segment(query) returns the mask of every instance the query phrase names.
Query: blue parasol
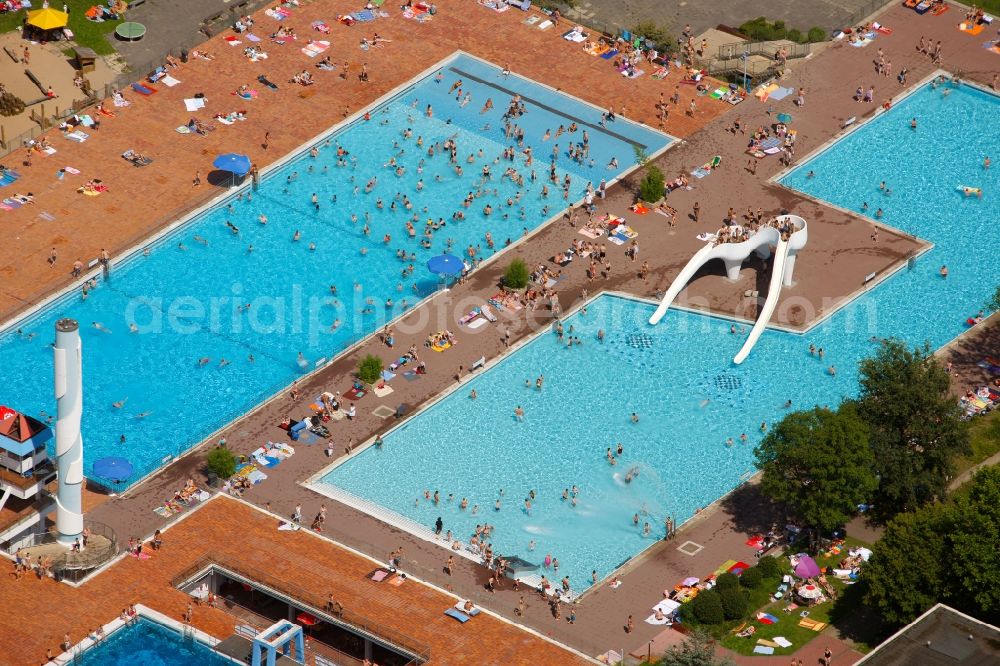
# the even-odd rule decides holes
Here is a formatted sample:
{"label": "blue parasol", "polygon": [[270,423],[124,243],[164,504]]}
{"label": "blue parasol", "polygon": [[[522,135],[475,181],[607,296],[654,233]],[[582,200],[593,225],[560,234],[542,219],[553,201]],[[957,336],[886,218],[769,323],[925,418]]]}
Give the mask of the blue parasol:
{"label": "blue parasol", "polygon": [[248,156],[232,153],[217,156],[212,165],[217,169],[230,172],[238,176],[245,176],[251,169],[251,161]]}
{"label": "blue parasol", "polygon": [[464,268],[464,264],[460,258],[454,255],[448,254],[443,254],[431,258],[427,263],[427,269],[436,274],[447,275],[457,275],[461,273]]}
{"label": "blue parasol", "polygon": [[777,120],[782,123],[786,124],[791,123],[793,119],[791,115],[786,113],[779,113],[777,116]]}
{"label": "blue parasol", "polygon": [[124,481],[131,477],[133,473],[133,466],[127,459],[120,457],[107,457],[96,460],[93,464],[93,473],[97,476],[113,481],[118,482]]}

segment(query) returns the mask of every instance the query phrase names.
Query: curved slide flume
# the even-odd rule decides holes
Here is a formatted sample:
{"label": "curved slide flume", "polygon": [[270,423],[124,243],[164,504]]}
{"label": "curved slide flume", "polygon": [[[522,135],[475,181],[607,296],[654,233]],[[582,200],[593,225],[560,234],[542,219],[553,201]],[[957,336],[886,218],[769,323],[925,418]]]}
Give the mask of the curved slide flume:
{"label": "curved slide flume", "polygon": [[772,274],[766,299],[759,315],[746,340],[740,350],[733,359],[733,363],[739,365],[745,360],[768,324],[779,300],[783,282],[782,277],[790,246],[788,241],[779,239],[774,255]]}
{"label": "curved slide flume", "polygon": [[769,226],[760,229],[744,242],[714,244],[714,236],[709,237],[709,242],[696,253],[681,270],[666,292],[660,304],[649,320],[650,325],[657,325],[665,315],[670,306],[689,281],[704,264],[714,259],[721,259],[725,264],[727,276],[730,280],[737,280],[742,264],[754,251],[763,258],[769,257],[771,245],[777,246],[770,287],[761,313],[746,342],[734,360],[738,365],[745,359],[765,328],[776,306],[782,286],[791,286],[796,253],[804,247],[808,239],[807,223],[797,215],[780,215],[776,219],[789,233],[787,241],[782,240],[780,229]]}

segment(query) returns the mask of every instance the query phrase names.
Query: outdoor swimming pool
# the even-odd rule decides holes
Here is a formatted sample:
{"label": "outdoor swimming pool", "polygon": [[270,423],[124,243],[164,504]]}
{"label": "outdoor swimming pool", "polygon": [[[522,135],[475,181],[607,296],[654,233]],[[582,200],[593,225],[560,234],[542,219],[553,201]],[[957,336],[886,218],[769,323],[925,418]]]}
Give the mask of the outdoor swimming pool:
{"label": "outdoor swimming pool", "polygon": [[[256,193],[246,188],[122,264],[83,301],[76,290],[31,318],[10,325],[0,337],[0,384],[6,387],[3,401],[44,419],[54,413],[50,343],[55,320],[66,316],[80,321],[83,339],[85,472],[94,460],[108,455],[125,456],[137,468],[130,482],[159,467],[165,456],[177,455],[303,374],[379,327],[433,290],[438,282],[424,267],[428,258],[449,248],[464,256],[470,246],[481,259],[492,255],[484,234],[491,231],[498,251],[564,208],[562,178],[570,176],[570,202],[583,196],[588,181],[611,180],[635,165],[634,143],[651,155],[667,148],[672,138],[622,119],[600,128],[600,110],[462,54],[372,109],[370,121],[362,118],[320,139],[315,158],[307,150],[267,175]],[[528,111],[515,121],[525,130],[525,146],[534,147],[534,166],[527,168],[523,154],[514,162],[498,159],[507,145],[501,119],[513,94],[521,94]],[[540,194],[554,145],[558,144],[557,184],[545,199]],[[585,129],[589,136],[589,158],[580,164],[566,154],[570,141],[580,143]],[[433,157],[426,151],[450,138],[457,143],[457,164],[451,164],[439,145]],[[459,78],[472,100],[464,107],[449,90]],[[441,218],[446,223],[421,246],[426,221]],[[524,177],[524,187],[502,176],[509,165]],[[493,171],[488,183],[480,182],[484,165]],[[409,237],[405,224],[412,217],[416,231]],[[383,167],[393,159],[406,170]],[[475,198],[467,209],[462,202],[470,192]],[[491,216],[483,213],[487,202],[495,208]],[[366,183],[377,176],[377,183],[366,193]],[[451,219],[456,211],[464,212],[464,221]],[[494,108],[480,113],[489,97]],[[568,131],[555,138],[560,124]],[[614,156],[619,167],[606,167]],[[542,142],[546,129],[554,136]],[[348,153],[337,157],[337,145]]]}
{"label": "outdoor swimming pool", "polygon": [[112,633],[104,643],[86,650],[74,663],[83,666],[134,666],[139,663],[145,666],[189,666],[193,664],[200,666],[231,666],[234,662],[220,655],[199,642],[182,638],[178,633],[154,621],[141,618],[135,624],[121,628]]}
{"label": "outdoor swimming pool", "polygon": [[[561,561],[558,576],[569,575],[575,591],[588,587],[592,569],[603,577],[662,536],[666,515],[681,523],[737,485],[753,468],[752,448],[761,437],[760,423],[780,420],[790,399],[793,407],[832,406],[857,392],[857,363],[874,352],[874,338],[898,337],[912,344],[943,345],[965,329],[965,319],[976,314],[1000,280],[996,220],[999,214],[996,169],[985,172],[980,165],[988,147],[1000,145],[997,98],[963,86],[942,99],[940,91],[923,89],[790,173],[783,183],[855,210],[867,197],[872,214],[879,205],[885,209],[885,221],[936,243],[935,248],[806,334],[766,331],[744,365],[730,364],[745,336],[730,334],[727,320],[672,310],[657,328],[645,324],[654,306],[605,295],[564,321],[585,344],[568,350],[546,332],[385,437],[381,449],[369,448],[325,475],[315,486],[381,505],[428,529],[438,517],[466,543],[477,523],[495,524],[494,549],[539,563],[550,553]],[[954,189],[959,183],[984,187],[984,199],[965,199]],[[605,450],[622,442],[625,454],[615,467],[606,462]],[[561,499],[562,491],[576,484],[580,490],[577,507]],[[823,362],[808,353],[810,343],[826,350]],[[442,493],[438,506],[422,497],[425,490]],[[529,491],[536,491],[530,516],[522,510]],[[515,421],[512,410],[520,404],[527,413],[524,422]],[[630,485],[622,477],[634,465],[640,474]],[[913,135],[908,120],[918,115],[921,128]],[[950,266],[947,280],[937,276],[941,263]],[[893,192],[884,196],[878,186],[884,178]],[[543,390],[533,388],[539,374],[545,374]],[[602,327],[608,335],[603,345],[595,337]],[[651,536],[642,535],[644,522],[650,522]],[[462,497],[469,498],[469,509],[458,508]],[[631,518],[640,512],[638,528]]]}

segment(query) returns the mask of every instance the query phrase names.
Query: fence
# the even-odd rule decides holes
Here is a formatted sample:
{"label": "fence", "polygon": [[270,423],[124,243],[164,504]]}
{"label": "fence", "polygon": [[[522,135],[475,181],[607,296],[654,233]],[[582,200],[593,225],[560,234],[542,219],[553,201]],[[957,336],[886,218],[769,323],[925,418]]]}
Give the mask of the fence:
{"label": "fence", "polygon": [[[845,24],[838,29],[855,26],[862,22],[867,17],[880,12],[891,4],[894,4],[893,0],[870,0],[859,8],[845,20]],[[835,30],[830,32],[837,32]]]}
{"label": "fence", "polygon": [[[89,531],[89,543],[82,551],[74,552],[65,549],[55,555],[52,560],[51,571],[57,579],[79,582],[95,569],[113,558],[118,552],[118,545],[114,531],[105,524],[86,520],[83,528]],[[59,540],[56,532],[32,533],[17,540],[0,544],[0,549],[12,555],[20,549],[25,551],[54,544]]]}

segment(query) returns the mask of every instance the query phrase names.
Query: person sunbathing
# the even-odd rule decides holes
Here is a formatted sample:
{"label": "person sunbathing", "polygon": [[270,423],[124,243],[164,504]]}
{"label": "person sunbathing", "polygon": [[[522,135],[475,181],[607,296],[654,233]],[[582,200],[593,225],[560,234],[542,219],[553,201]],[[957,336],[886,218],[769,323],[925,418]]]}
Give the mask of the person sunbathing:
{"label": "person sunbathing", "polygon": [[207,60],[214,60],[215,58],[213,55],[206,51],[196,50],[192,50],[190,54],[192,58]]}

